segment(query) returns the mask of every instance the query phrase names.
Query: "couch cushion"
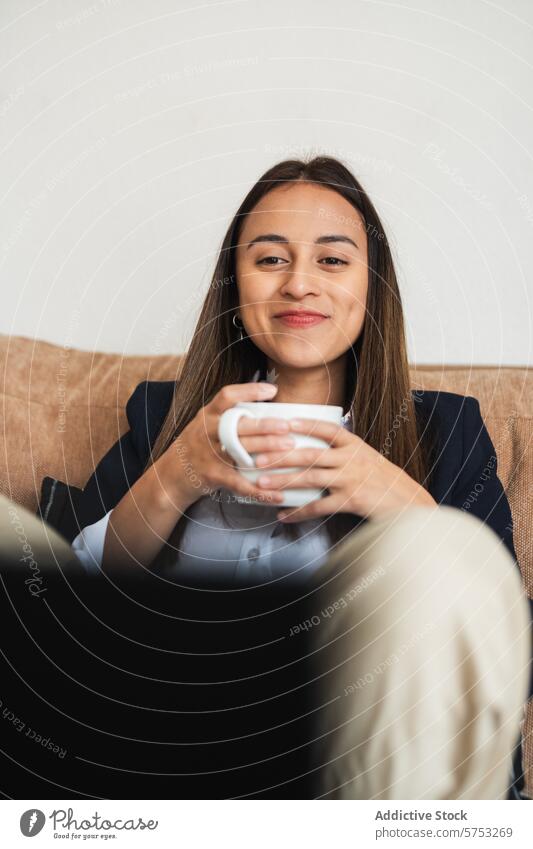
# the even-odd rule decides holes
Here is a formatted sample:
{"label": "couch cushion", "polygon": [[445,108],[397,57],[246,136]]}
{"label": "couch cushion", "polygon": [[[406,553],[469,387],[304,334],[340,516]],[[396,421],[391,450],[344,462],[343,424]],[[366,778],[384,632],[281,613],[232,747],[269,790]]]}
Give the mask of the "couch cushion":
{"label": "couch cushion", "polygon": [[128,428],[124,406],[137,385],[144,380],[177,379],[181,357],[171,355],[133,356],[76,350],[25,337],[0,336],[1,404],[5,445],[0,457],[0,492],[36,513],[42,481],[46,475],[80,487],[86,483],[98,461]]}
{"label": "couch cushion", "polygon": [[531,529],[533,525],[533,501],[531,497],[531,486],[533,479],[533,454],[531,447],[533,432],[533,374],[527,368],[511,367],[448,367],[420,366],[411,368],[412,388],[439,389],[474,396],[479,400],[481,412],[495,448],[498,462],[498,475],[506,491],[513,517],[515,547],[529,595],[533,597],[533,553],[531,549]]}

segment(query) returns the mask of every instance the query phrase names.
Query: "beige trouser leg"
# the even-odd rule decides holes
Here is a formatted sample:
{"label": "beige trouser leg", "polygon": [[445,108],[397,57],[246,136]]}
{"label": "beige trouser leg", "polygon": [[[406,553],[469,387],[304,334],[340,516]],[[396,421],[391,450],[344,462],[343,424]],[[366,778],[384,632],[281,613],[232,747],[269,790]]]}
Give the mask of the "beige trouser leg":
{"label": "beige trouser leg", "polygon": [[332,799],[505,799],[511,768],[511,754],[518,737],[528,688],[531,642],[529,609],[517,566],[495,533],[474,516],[444,504],[435,508],[411,507],[368,522],[353,532],[337,548],[317,576],[320,585],[313,628],[314,667],[322,677],[320,707],[314,714],[313,738],[323,767],[319,772],[319,796]]}
{"label": "beige trouser leg", "polygon": [[85,573],[70,545],[55,530],[25,508],[0,494],[0,564],[2,569],[20,573],[26,582],[30,592],[38,595],[45,574],[58,573],[62,570],[74,575]]}

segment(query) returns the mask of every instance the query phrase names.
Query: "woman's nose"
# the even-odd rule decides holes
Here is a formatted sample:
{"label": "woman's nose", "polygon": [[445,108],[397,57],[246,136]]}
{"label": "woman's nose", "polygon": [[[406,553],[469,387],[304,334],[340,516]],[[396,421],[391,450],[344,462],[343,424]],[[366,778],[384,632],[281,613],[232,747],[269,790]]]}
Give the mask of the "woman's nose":
{"label": "woman's nose", "polygon": [[300,297],[308,292],[315,293],[320,293],[320,283],[317,274],[303,268],[299,268],[287,272],[286,278],[283,283],[281,289],[281,294],[291,294]]}

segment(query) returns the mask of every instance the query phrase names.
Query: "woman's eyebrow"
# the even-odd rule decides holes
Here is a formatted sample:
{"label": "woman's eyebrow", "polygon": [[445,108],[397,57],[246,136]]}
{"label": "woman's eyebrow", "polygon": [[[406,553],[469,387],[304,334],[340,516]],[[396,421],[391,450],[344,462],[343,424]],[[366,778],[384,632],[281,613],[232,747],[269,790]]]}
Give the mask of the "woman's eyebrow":
{"label": "woman's eyebrow", "polygon": [[[260,234],[247,243],[247,249],[258,243],[265,242],[272,242],[289,244],[289,240],[285,237],[278,234]],[[354,240],[345,235],[339,234],[332,234],[319,237],[314,241],[314,244],[327,244],[335,242],[342,242],[352,244],[357,250],[358,247]]]}
{"label": "woman's eyebrow", "polygon": [[339,234],[335,234],[331,235],[327,235],[319,237],[315,242],[317,244],[327,244],[333,242],[341,242],[348,243],[352,245],[358,250],[358,247],[354,240],[349,237],[345,235]]}

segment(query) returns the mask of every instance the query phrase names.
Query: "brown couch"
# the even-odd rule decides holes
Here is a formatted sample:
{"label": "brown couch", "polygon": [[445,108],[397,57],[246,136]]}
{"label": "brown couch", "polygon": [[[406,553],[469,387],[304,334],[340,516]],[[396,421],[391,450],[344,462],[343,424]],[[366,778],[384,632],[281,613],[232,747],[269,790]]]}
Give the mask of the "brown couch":
{"label": "brown couch", "polygon": [[[0,492],[33,512],[37,510],[42,479],[46,475],[83,487],[101,457],[128,428],[124,404],[140,381],[174,379],[179,375],[180,355],[128,356],[76,350],[25,337],[3,336],[0,340],[0,360],[2,368],[2,429],[5,445],[0,457]],[[418,366],[412,368],[412,387],[456,392],[476,397],[497,453],[499,476],[507,492],[514,520],[516,550],[528,594],[533,597],[533,556],[531,542],[533,515],[532,485],[533,481],[533,377],[527,368],[478,366]],[[529,704],[524,731],[524,751],[527,795],[533,796],[533,703]]]}

